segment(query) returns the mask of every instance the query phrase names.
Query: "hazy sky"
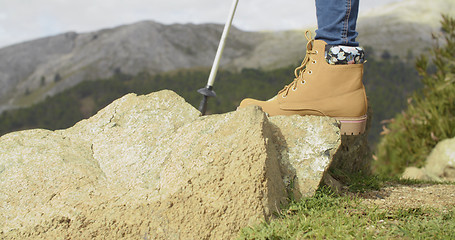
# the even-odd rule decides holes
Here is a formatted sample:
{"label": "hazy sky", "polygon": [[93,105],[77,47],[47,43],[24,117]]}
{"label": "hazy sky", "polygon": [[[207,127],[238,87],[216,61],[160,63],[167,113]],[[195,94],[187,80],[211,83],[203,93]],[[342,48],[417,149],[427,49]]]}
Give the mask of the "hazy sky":
{"label": "hazy sky", "polygon": [[[164,23],[201,23],[212,22],[224,24],[233,0],[95,0],[0,0],[0,47],[24,41],[69,31],[84,32],[96,30],[144,20],[153,20]],[[243,30],[272,30],[295,29],[316,25],[314,0],[240,0],[233,24]],[[361,12],[380,5],[403,0],[361,0]]]}

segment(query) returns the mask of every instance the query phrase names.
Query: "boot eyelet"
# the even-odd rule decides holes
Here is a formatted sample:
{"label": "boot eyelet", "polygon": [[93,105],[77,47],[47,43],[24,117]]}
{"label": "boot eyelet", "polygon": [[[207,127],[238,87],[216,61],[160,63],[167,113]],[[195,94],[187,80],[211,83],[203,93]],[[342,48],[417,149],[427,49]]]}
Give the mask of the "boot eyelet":
{"label": "boot eyelet", "polygon": [[308,73],[310,75],[313,73],[312,70],[309,70]]}
{"label": "boot eyelet", "polygon": [[286,98],[287,96],[288,95],[284,94],[283,93],[282,98]]}
{"label": "boot eyelet", "polygon": [[315,64],[318,62],[315,60],[313,60],[312,63]]}
{"label": "boot eyelet", "polygon": [[306,81],[304,80],[301,81],[302,84],[306,84]]}
{"label": "boot eyelet", "polygon": [[295,91],[298,89],[295,87],[293,87],[292,90]]}
{"label": "boot eyelet", "polygon": [[318,50],[315,50],[315,54],[318,54]]}

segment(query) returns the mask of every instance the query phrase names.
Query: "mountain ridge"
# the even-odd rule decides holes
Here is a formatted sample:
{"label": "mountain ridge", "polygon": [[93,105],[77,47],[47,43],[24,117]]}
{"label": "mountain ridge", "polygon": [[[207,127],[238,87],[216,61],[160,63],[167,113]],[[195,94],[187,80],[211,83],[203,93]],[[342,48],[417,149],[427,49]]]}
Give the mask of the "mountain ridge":
{"label": "mountain ridge", "polygon": [[[138,23],[120,26],[115,28],[80,34],[71,32],[14,45],[0,50],[0,74],[1,78],[0,104],[7,108],[15,106],[27,106],[30,98],[36,97],[31,102],[39,101],[47,96],[51,96],[84,80],[105,79],[119,72],[134,74],[143,71],[153,74],[185,68],[204,67],[211,66],[216,50],[223,26],[215,24],[178,24],[166,25],[151,21],[143,21]],[[286,42],[285,38],[290,39],[286,45],[300,45],[301,43],[295,40],[295,36],[304,37],[295,30],[290,38],[288,32],[245,32],[233,27],[220,65],[233,69],[239,66],[248,67],[267,67],[281,65],[273,60],[295,55],[295,59],[303,54],[303,50],[294,52],[292,47],[280,55],[274,54],[275,48],[268,47],[270,43],[281,42]],[[43,93],[39,97],[27,92],[35,92],[41,89]],[[278,56],[270,59],[265,56]]]}
{"label": "mountain ridge", "polygon": [[[152,21],[142,21],[140,22],[92,32],[83,33],[69,32],[13,45],[0,49],[0,113],[8,109],[28,106],[42,100],[47,96],[51,96],[86,80],[106,79],[117,73],[136,74],[143,71],[153,74],[180,69],[211,66],[216,51],[223,26],[218,24],[173,24],[167,25]],[[358,23],[359,41],[365,46],[374,46],[377,55],[386,49],[393,55],[406,56],[411,50],[413,54],[419,54],[432,45],[431,33],[436,24],[423,21],[409,21],[409,11],[419,11],[405,8],[406,15],[396,11],[401,6],[414,6],[416,2],[420,3],[416,8],[423,12],[428,4],[421,0],[409,0],[389,6],[384,13],[372,11],[361,16]],[[305,55],[305,43],[304,30],[296,30],[273,32],[248,32],[232,27],[221,63],[222,68],[234,70],[245,68],[277,68],[297,63]],[[452,9],[455,4],[445,0],[439,0],[431,13],[426,12],[427,19],[434,19],[437,9]],[[377,27],[379,22],[382,27]]]}

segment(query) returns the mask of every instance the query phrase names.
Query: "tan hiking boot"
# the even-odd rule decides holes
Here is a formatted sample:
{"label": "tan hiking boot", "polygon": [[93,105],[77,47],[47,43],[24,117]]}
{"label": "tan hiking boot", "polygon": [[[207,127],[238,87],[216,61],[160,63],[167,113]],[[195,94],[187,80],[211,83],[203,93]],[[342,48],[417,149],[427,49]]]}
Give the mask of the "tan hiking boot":
{"label": "tan hiking boot", "polygon": [[282,115],[313,115],[333,117],[341,122],[341,134],[354,135],[364,133],[366,125],[367,102],[365,90],[362,80],[363,74],[363,63],[351,64],[329,64],[326,58],[326,43],[321,40],[312,40],[308,33],[306,35],[308,40],[306,56],[300,67],[296,68],[295,73],[296,77],[292,83],[286,86],[274,97],[267,101],[262,101],[248,98],[243,100],[240,104],[239,108],[253,105],[260,106],[269,116]]}

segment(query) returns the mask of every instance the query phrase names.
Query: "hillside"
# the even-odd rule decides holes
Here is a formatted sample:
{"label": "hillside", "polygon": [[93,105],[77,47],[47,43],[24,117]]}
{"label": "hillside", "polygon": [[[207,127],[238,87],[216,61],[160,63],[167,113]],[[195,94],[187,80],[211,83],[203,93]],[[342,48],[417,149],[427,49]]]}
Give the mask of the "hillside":
{"label": "hillside", "polygon": [[429,49],[434,41],[431,34],[439,30],[441,18],[441,14],[446,14],[453,15],[455,12],[455,1],[451,0],[436,0],[432,1],[420,0],[404,0],[404,1],[393,3],[381,8],[375,9],[362,13],[358,21],[359,41],[364,45],[373,46],[380,53],[385,50],[389,52],[393,55],[397,55],[401,57],[408,57],[412,55],[416,56]]}
{"label": "hillside", "polygon": [[[0,49],[0,113],[7,109],[29,106],[86,80],[105,79],[119,73],[135,75],[140,72],[147,72],[153,74],[175,70],[211,66],[222,30],[223,25],[209,24],[180,24],[166,25],[151,21],[145,21],[127,25],[86,33],[71,32],[21,43]],[[431,32],[437,28],[441,12],[454,12],[454,2],[450,0],[440,0],[428,2],[424,0],[406,0],[399,3],[392,4],[387,7],[363,13],[358,22],[359,40],[363,46],[374,46],[376,56],[380,56],[385,51],[402,57],[418,55],[431,46]],[[273,69],[295,64],[303,57],[305,49],[304,30],[276,32],[246,32],[233,27],[221,63],[223,68],[233,70],[248,68]]]}
{"label": "hillside", "polygon": [[[0,49],[0,111],[8,108],[27,106],[71,87],[84,80],[106,78],[110,77],[116,73],[136,74],[145,71],[151,74],[185,68],[205,67],[211,65],[217,48],[222,29],[222,25],[208,24],[197,25],[189,24],[165,25],[150,21],[146,21],[110,29],[106,29],[95,32],[78,34],[73,32],[31,41]],[[233,28],[223,56],[222,65],[230,68],[245,67],[265,67],[289,65],[288,60],[284,64],[280,61],[289,58],[296,59],[303,54],[304,49],[297,47],[304,44],[303,32],[274,32],[262,33],[246,32]],[[277,52],[277,48],[272,48],[276,43],[280,43],[288,47]]]}

